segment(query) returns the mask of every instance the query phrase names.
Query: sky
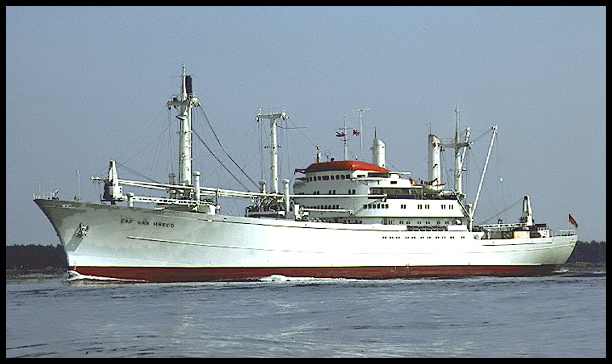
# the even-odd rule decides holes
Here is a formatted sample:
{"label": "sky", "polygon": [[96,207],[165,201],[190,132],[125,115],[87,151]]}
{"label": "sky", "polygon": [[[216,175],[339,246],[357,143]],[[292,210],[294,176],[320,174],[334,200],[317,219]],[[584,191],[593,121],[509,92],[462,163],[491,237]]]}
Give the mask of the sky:
{"label": "sky", "polygon": [[[370,147],[375,133],[385,144],[388,169],[411,172],[413,177],[427,179],[427,137],[430,132],[448,142],[454,137],[457,107],[461,131],[470,126],[473,143],[467,154],[465,192],[473,202],[490,140],[490,127],[499,126],[476,211],[476,224],[502,213],[504,222],[518,221],[522,197],[529,194],[536,224],[546,222],[553,230],[568,229],[568,213],[579,223],[578,238],[582,241],[606,241],[606,7],[6,7],[6,244],[56,244],[60,243],[49,221],[31,199],[36,191],[52,192],[58,188],[60,198],[73,199],[80,191],[83,201],[99,201],[102,185],[91,183],[90,176],[105,176],[110,159],[120,163],[119,178],[137,178],[136,173],[167,183],[168,173],[177,170],[176,120],[165,104],[171,95],[179,92],[182,65],[193,78],[193,88],[203,107],[194,110],[194,169],[202,172],[202,186],[256,190],[251,180],[268,179],[267,139],[269,122],[256,123],[257,112],[285,111],[290,118],[280,123],[280,178],[296,179],[295,168],[305,168],[315,161],[317,144],[325,159],[343,159],[343,142],[334,135],[345,124],[361,131],[362,145],[358,136],[349,138],[349,158],[371,161]],[[452,183],[453,149],[447,148],[443,155],[443,181]],[[242,206],[226,202],[221,211],[240,215]],[[365,109],[361,127],[356,109]]]}

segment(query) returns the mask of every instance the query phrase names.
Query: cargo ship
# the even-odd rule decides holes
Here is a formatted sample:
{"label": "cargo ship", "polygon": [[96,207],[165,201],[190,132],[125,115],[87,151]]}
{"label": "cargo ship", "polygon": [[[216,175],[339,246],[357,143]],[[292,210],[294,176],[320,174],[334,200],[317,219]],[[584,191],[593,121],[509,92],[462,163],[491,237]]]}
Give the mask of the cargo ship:
{"label": "cargo ship", "polygon": [[[470,134],[469,128],[461,136],[458,119],[454,141],[446,143],[432,133],[428,137],[428,171],[426,179],[414,179],[409,172],[393,171],[386,166],[385,145],[376,135],[371,148],[372,161],[351,160],[345,151],[344,160],[322,161],[320,150],[310,166],[295,169],[296,177],[291,187],[289,178],[279,181],[277,127],[288,115],[283,111],[256,114],[257,122],[269,121],[269,180],[260,182],[256,192],[201,186],[199,171],[193,171],[192,144],[192,110],[202,106],[193,91],[192,79],[183,66],[180,92],[167,101],[168,108],[176,110],[179,127],[178,181],[172,172],[167,183],[121,179],[118,174],[116,160],[109,161],[108,173],[101,177],[92,177],[92,182],[104,185],[100,201],[87,202],[76,199],[60,199],[57,193],[36,192],[33,199],[50,221],[67,255],[70,275],[147,282],[237,281],[256,280],[270,276],[363,279],[382,279],[434,277],[547,275],[566,262],[575,247],[577,236],[572,228],[555,233],[545,224],[534,222],[529,196],[524,196],[520,215],[515,223],[474,225],[474,216],[486,167],[486,161],[474,201],[469,204],[461,188],[462,166]],[[452,189],[442,182],[440,155],[443,149],[455,149],[455,167]],[[248,199],[243,216],[224,213],[219,203],[220,198]],[[498,126],[493,126],[487,159],[488,163]],[[160,196],[135,194],[135,191],[152,190]],[[346,139],[346,127],[336,134]]]}

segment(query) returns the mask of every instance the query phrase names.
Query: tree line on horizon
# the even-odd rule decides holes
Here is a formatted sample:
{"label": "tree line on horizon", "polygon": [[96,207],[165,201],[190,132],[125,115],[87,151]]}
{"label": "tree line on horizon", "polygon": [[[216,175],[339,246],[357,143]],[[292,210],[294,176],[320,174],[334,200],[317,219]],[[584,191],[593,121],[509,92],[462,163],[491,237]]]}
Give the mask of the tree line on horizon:
{"label": "tree line on horizon", "polygon": [[578,241],[574,250],[568,259],[568,263],[576,263],[580,262],[593,263],[606,263],[606,241],[598,242],[594,241],[586,242]]}
{"label": "tree line on horizon", "polygon": [[[6,245],[6,270],[25,270],[44,269],[49,267],[68,269],[67,257],[61,245],[54,246],[50,245]],[[606,241],[598,242],[594,241],[588,242],[578,241],[576,247],[568,260],[568,263],[576,263],[580,262],[591,263],[606,263]]]}
{"label": "tree line on horizon", "polygon": [[52,245],[6,245],[6,270],[27,270],[44,269],[48,267],[57,268],[68,268],[67,257],[61,245],[54,246]]}

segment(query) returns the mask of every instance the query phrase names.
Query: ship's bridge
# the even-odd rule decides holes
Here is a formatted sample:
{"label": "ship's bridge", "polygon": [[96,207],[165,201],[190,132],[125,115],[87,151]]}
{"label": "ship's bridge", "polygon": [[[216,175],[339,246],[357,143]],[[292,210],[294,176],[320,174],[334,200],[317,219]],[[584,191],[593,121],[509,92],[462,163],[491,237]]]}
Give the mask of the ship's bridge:
{"label": "ship's bridge", "polygon": [[294,194],[317,195],[321,194],[334,195],[342,195],[369,194],[368,184],[365,181],[372,178],[378,180],[388,179],[393,175],[388,169],[369,163],[361,161],[349,160],[335,161],[333,160],[328,162],[313,163],[305,169],[297,169],[294,171],[302,173],[306,176],[296,178],[293,188]]}
{"label": "ship's bridge", "polygon": [[296,178],[293,187],[294,196],[293,201],[303,207],[309,214],[310,218],[328,221],[346,221],[357,222],[355,212],[362,206],[369,193],[368,182],[360,180],[367,177],[370,172],[379,175],[378,179],[389,177],[390,171],[380,166],[361,161],[349,160],[322,162],[313,163],[305,169],[296,169],[305,176]]}

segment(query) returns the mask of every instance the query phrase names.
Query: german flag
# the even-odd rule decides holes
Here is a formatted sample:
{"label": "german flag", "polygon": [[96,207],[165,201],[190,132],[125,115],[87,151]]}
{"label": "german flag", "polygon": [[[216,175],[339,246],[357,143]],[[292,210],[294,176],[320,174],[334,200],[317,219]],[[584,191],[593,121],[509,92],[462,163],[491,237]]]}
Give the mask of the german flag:
{"label": "german flag", "polygon": [[578,225],[574,218],[573,218],[570,213],[569,216],[569,223],[570,223],[576,228],[578,228]]}

